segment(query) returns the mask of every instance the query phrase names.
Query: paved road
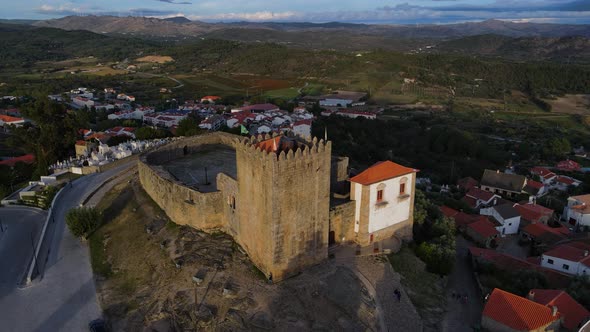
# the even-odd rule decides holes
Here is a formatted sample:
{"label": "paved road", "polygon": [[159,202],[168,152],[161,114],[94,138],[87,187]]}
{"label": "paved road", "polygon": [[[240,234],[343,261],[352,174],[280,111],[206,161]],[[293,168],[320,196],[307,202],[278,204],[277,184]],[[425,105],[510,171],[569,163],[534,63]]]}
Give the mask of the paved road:
{"label": "paved road", "polygon": [[[454,269],[449,277],[447,291],[447,312],[442,323],[442,331],[454,332],[473,331],[473,326],[479,326],[483,309],[482,295],[477,286],[476,281],[473,275],[471,265],[466,257],[468,248],[471,244],[461,236],[457,236],[456,241],[457,254]],[[453,293],[467,294],[467,303],[452,297]]]}
{"label": "paved road", "polygon": [[37,332],[46,331],[86,331],[88,322],[101,316],[101,310],[97,299],[95,286],[91,268],[88,247],[73,236],[65,226],[65,214],[71,208],[76,206],[90,193],[107,180],[135,165],[135,159],[129,163],[105,172],[85,176],[76,180],[72,187],[66,186],[55,204],[54,209],[55,222],[49,224],[46,236],[40,251],[39,258],[42,272],[41,277],[36,279],[31,287],[23,289],[14,288],[8,290],[0,299],[0,314],[1,330],[20,332],[33,331]]}
{"label": "paved road", "polygon": [[0,221],[2,225],[0,232],[0,299],[16,287],[24,278],[28,270],[29,264],[33,255],[33,242],[36,246],[42,228],[48,212],[37,209],[25,207],[5,207],[0,209]]}

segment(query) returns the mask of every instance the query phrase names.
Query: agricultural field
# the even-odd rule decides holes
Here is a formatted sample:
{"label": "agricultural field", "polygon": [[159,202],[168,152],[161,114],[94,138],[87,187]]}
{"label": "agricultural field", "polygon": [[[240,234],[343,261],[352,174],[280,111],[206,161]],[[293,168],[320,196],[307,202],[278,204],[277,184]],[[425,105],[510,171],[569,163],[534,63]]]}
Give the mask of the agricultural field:
{"label": "agricultural field", "polygon": [[162,64],[175,61],[174,60],[171,56],[148,55],[137,59],[134,61],[138,62],[155,63]]}
{"label": "agricultural field", "polygon": [[553,100],[546,100],[552,107],[552,112],[568,114],[583,114],[590,115],[590,95],[578,94],[566,94],[565,96],[557,98]]}

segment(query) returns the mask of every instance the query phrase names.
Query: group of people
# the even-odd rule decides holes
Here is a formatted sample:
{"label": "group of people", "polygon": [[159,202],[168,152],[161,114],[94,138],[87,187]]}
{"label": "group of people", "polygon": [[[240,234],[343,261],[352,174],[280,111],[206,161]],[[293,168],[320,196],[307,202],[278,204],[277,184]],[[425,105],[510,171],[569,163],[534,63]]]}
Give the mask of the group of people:
{"label": "group of people", "polygon": [[468,297],[466,293],[465,294],[457,293],[454,291],[453,290],[452,295],[453,298],[458,300],[465,304],[467,303],[467,301]]}

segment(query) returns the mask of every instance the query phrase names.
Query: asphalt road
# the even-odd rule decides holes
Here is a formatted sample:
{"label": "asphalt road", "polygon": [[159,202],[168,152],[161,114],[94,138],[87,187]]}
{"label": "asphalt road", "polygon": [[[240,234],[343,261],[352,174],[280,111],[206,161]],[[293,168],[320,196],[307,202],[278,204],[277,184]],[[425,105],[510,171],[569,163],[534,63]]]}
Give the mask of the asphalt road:
{"label": "asphalt road", "polygon": [[55,221],[49,224],[39,255],[41,274],[30,287],[19,289],[16,285],[4,291],[0,299],[0,330],[20,332],[33,331],[85,331],[91,320],[101,317],[101,310],[97,299],[95,285],[91,268],[88,246],[71,234],[65,225],[65,214],[70,208],[78,206],[83,199],[107,180],[135,165],[135,159],[128,163],[103,173],[91,174],[75,180],[72,187],[66,186],[53,207]]}
{"label": "asphalt road", "polygon": [[36,246],[42,228],[47,216],[47,212],[42,210],[24,207],[8,207],[0,209],[0,246],[0,300],[8,292],[15,288],[24,278],[28,270],[29,264],[33,254],[33,242]]}

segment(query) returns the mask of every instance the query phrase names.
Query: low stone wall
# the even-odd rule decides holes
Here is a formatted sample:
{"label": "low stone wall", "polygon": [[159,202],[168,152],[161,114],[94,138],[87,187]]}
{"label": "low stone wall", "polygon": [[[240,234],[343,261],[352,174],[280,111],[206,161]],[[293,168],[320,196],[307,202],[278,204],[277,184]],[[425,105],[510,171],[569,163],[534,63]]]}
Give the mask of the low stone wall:
{"label": "low stone wall", "polygon": [[138,162],[138,169],[140,181],[144,189],[157,204],[164,210],[171,220],[178,224],[191,226],[205,231],[219,229],[227,231],[224,217],[225,201],[220,191],[207,193],[202,193],[189,187],[177,180],[161,165],[172,160],[179,158],[197,151],[204,145],[220,144],[235,148],[236,136],[223,133],[213,133],[200,136],[191,137],[173,142],[141,155]]}
{"label": "low stone wall", "polygon": [[330,232],[330,236],[333,236],[334,243],[338,243],[354,242],[355,240],[354,226],[355,218],[355,201],[348,201],[348,202],[334,206],[330,208]]}

